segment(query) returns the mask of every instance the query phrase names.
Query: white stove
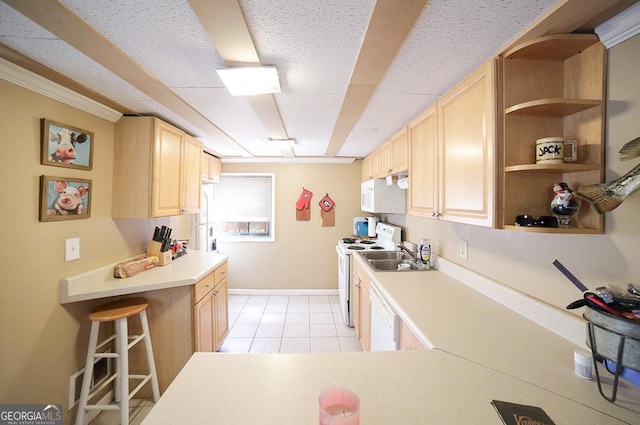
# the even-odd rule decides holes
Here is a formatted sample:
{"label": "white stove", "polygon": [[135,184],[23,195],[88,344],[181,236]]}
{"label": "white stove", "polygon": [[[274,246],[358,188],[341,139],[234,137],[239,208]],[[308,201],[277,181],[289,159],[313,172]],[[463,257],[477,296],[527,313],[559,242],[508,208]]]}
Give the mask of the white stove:
{"label": "white stove", "polygon": [[338,246],[347,254],[351,254],[355,251],[382,250],[391,251],[400,249],[397,246],[401,239],[401,229],[402,228],[385,223],[378,222],[376,226],[376,238],[360,236],[348,237],[343,238],[338,242]]}
{"label": "white stove", "polygon": [[386,223],[378,222],[376,226],[376,238],[364,237],[348,237],[340,239],[336,248],[338,256],[338,282],[340,303],[345,323],[349,326],[353,326],[350,303],[352,260],[351,255],[355,252],[359,252],[375,250],[384,251],[395,251],[400,249],[399,244],[401,240],[401,228]]}

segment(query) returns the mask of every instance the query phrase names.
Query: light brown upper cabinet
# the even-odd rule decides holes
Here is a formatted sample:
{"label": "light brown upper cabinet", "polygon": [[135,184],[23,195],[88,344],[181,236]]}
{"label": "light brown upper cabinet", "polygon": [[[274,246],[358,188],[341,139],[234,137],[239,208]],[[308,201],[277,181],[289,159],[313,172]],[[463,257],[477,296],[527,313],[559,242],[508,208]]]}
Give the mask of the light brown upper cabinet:
{"label": "light brown upper cabinet", "polygon": [[440,218],[449,221],[488,227],[495,227],[495,134],[496,106],[495,60],[489,60],[442,97],[438,102],[438,137],[440,145],[439,199],[438,214]]}
{"label": "light brown upper cabinet", "polygon": [[113,180],[113,196],[112,213],[113,217],[130,218],[159,217],[193,213],[199,211],[201,180],[202,144],[179,129],[154,117],[123,117],[115,125]]}
{"label": "light brown upper cabinet", "polygon": [[392,167],[391,174],[396,174],[404,172],[408,170],[409,158],[408,136],[406,127],[404,127],[391,139],[392,151]]}
{"label": "light brown upper cabinet", "polygon": [[372,160],[371,155],[368,156],[362,159],[361,166],[361,182],[367,181],[368,180],[372,178],[371,169],[371,162]]}
{"label": "light brown upper cabinet", "polygon": [[[581,186],[603,182],[604,175],[604,103],[606,64],[605,48],[593,34],[553,34],[529,41],[508,50],[499,59],[503,110],[499,116],[503,130],[500,146],[498,227],[512,230],[559,233],[603,233],[603,216],[594,212],[587,203],[581,202],[579,213],[573,217],[570,228],[518,227],[514,225],[517,215],[528,214],[536,218],[542,215],[552,215],[550,203],[554,196],[553,183],[566,182],[574,191]],[[536,140],[550,136],[577,141],[577,161],[560,164],[536,164]]]}
{"label": "light brown upper cabinet", "polygon": [[408,171],[409,153],[407,133],[407,128],[404,127],[394,135],[394,136],[365,158],[363,160],[361,172],[361,180],[364,181],[374,178],[384,178],[389,175],[396,175]]}
{"label": "light brown upper cabinet", "polygon": [[202,178],[203,182],[214,183],[219,183],[221,175],[221,163],[220,159],[212,155],[207,153],[202,153]]}
{"label": "light brown upper cabinet", "polygon": [[433,105],[409,123],[408,129],[409,149],[409,215],[425,217],[437,217],[438,205],[438,187],[439,183],[438,164],[437,105]]}

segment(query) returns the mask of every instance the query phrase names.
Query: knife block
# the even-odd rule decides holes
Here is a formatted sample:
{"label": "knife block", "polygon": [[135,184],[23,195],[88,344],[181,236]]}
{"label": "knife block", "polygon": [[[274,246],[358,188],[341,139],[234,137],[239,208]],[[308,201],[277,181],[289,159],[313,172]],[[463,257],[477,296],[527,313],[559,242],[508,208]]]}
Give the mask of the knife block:
{"label": "knife block", "polygon": [[147,248],[146,252],[148,256],[154,256],[158,257],[158,266],[164,266],[170,264],[172,261],[172,251],[170,250],[163,252],[160,251],[162,244],[156,241],[150,241]]}

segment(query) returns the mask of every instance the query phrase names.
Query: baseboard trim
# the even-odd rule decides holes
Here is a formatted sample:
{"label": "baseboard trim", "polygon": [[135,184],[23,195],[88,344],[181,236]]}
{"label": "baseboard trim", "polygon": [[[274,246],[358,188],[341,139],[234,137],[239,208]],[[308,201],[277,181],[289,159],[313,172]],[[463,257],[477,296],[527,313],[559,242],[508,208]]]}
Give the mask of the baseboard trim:
{"label": "baseboard trim", "polygon": [[250,289],[230,288],[228,291],[229,295],[260,295],[264,296],[269,295],[279,295],[283,296],[287,295],[291,296],[314,295],[338,295],[338,289]]}

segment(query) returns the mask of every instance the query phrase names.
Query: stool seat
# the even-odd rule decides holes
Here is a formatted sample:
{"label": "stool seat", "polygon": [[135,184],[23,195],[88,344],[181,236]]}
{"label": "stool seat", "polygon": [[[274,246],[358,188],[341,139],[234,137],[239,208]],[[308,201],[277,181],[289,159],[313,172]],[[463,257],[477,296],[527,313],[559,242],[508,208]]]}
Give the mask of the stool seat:
{"label": "stool seat", "polygon": [[101,306],[91,311],[88,318],[92,321],[101,321],[99,322],[114,321],[123,318],[127,318],[138,314],[148,307],[148,302],[142,298],[132,298],[130,299],[118,300]]}
{"label": "stool seat", "polygon": [[[76,425],[85,425],[85,415],[87,411],[120,410],[120,424],[129,424],[129,401],[147,383],[151,383],[153,398],[156,403],[159,398],[159,388],[148,323],[146,311],[149,304],[145,298],[128,298],[107,303],[92,310],[88,316],[91,321],[91,330],[78,409],[76,416]],[[130,349],[140,341],[144,341],[149,373],[144,375],[134,374],[129,374],[129,362],[128,353]],[[115,363],[115,372],[107,377],[94,387],[92,380],[95,362],[101,358],[114,359]],[[113,387],[115,404],[90,404],[88,400],[96,400],[100,396],[104,394],[109,385]],[[114,334],[98,343],[101,323],[113,322]],[[135,316],[139,316],[142,332],[138,335],[129,335],[128,328],[128,320]],[[138,385],[131,390],[129,380],[139,380]]]}

